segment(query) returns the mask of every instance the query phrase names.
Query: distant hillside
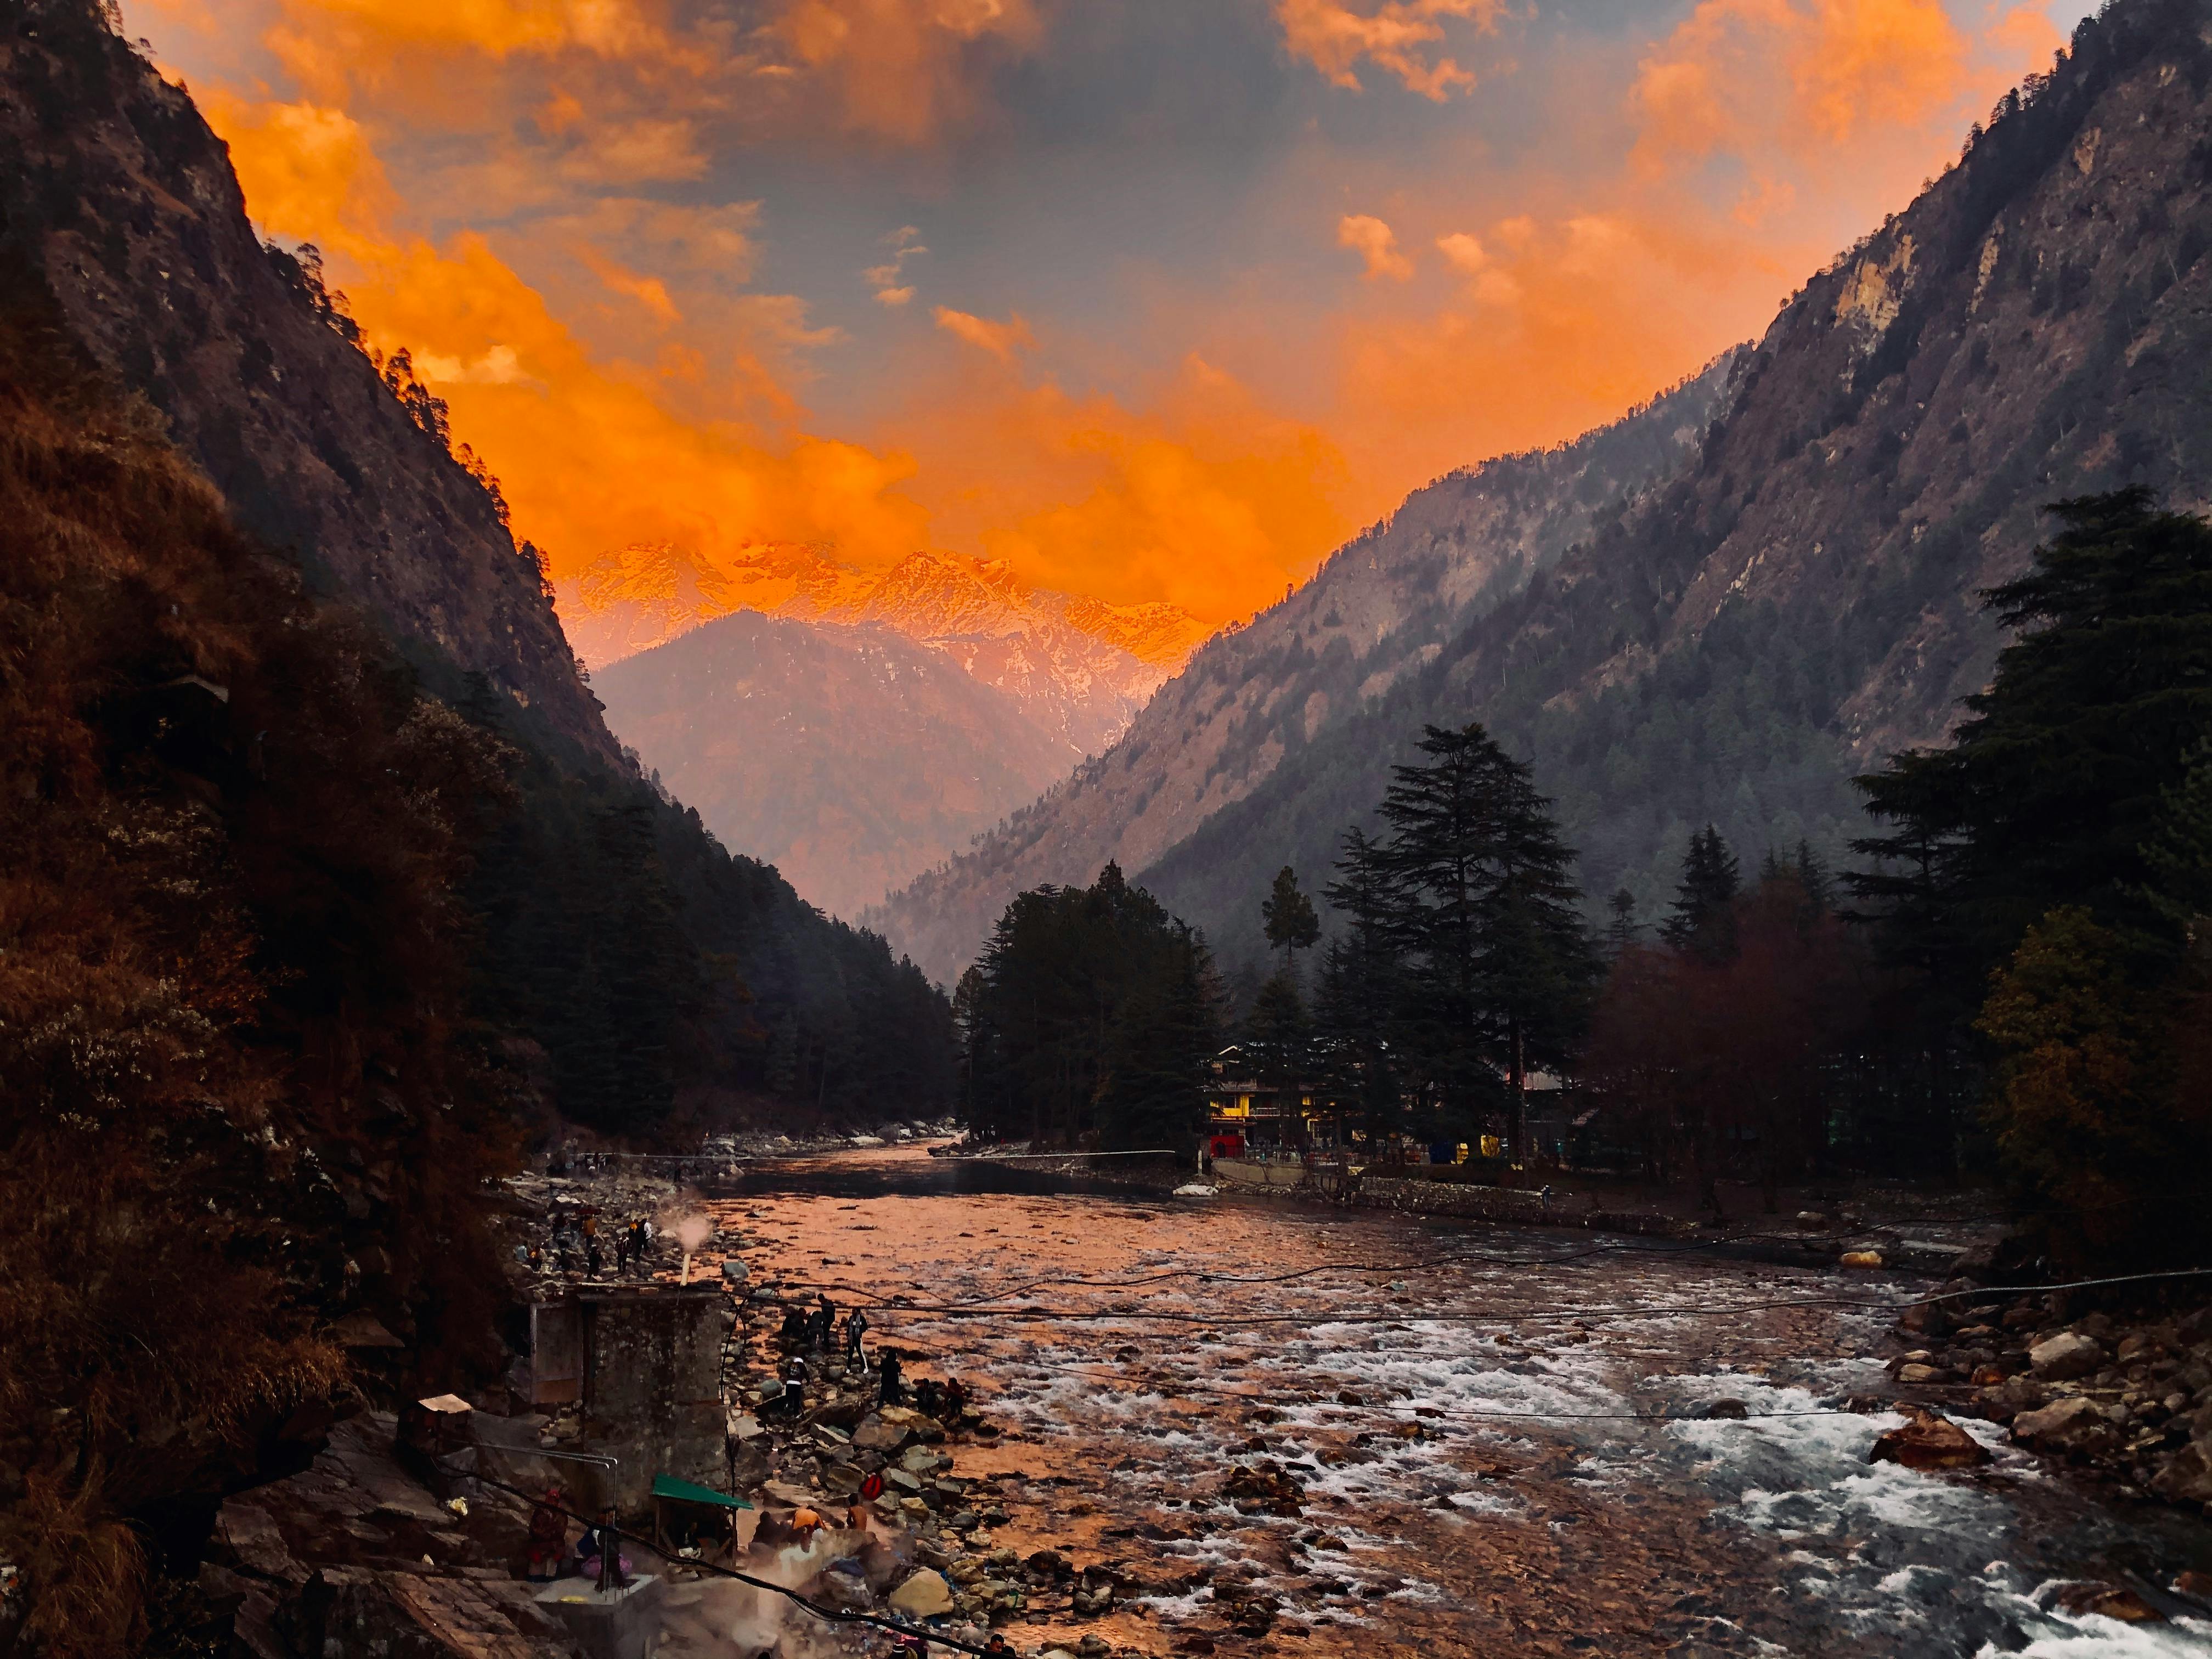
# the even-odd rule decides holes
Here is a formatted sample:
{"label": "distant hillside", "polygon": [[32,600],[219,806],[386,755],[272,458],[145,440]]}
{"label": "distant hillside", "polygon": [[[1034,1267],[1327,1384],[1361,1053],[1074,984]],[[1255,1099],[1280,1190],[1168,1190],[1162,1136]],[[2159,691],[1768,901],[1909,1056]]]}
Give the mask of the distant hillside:
{"label": "distant hillside", "polygon": [[[1644,434],[1634,465],[1565,470],[1578,450],[1492,464],[1416,494],[1389,525],[1342,550],[1305,591],[1199,653],[1112,751],[975,851],[898,895],[879,918],[937,975],[955,972],[1012,892],[1042,880],[1085,881],[1109,854],[1212,935],[1231,960],[1253,954],[1265,873],[1290,860],[1311,885],[1325,878],[1337,833],[1369,811],[1423,722],[1487,721],[1557,797],[1593,895],[1626,883],[1652,915],[1692,828],[1710,818],[1749,857],[1803,835],[1831,849],[1859,823],[1848,777],[1892,749],[1939,738],[1959,697],[1985,682],[1998,641],[1974,595],[2024,567],[2044,501],[2139,481],[2197,510],[2212,487],[2212,385],[2201,370],[2212,340],[2212,56],[2189,0],[2124,0],[2081,26],[2057,70],[2008,95],[1955,168],[1794,296],[1756,347],[1653,410],[1583,441],[1601,446]],[[1528,513],[1553,529],[1553,551],[1530,544]]]}
{"label": "distant hillside", "polygon": [[811,623],[747,611],[725,616],[599,672],[594,679],[611,726],[720,839],[772,861],[809,901],[849,915],[956,850],[1065,774],[1080,756],[1063,739],[1033,725],[1006,695],[970,677],[951,658],[887,627]]}
{"label": "distant hillside", "polygon": [[1004,693],[1030,723],[1061,736],[1075,757],[1103,751],[1210,629],[1171,605],[1127,605],[1030,589],[1005,563],[917,551],[886,570],[865,572],[837,563],[820,548],[763,546],[715,562],[667,544],[639,544],[601,555],[579,578],[557,584],[558,602],[570,636],[593,672],[739,609],[831,624],[882,626],[945,654],[977,681]]}

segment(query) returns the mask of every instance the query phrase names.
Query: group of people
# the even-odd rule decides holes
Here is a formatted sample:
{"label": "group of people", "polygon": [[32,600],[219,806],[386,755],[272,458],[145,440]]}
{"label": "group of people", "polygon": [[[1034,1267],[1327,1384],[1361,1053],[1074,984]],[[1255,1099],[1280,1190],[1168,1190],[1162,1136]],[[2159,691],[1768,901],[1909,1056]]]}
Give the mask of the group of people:
{"label": "group of people", "polygon": [[[776,1340],[787,1356],[766,1391],[763,1410],[796,1420],[805,1411],[805,1390],[811,1378],[806,1354],[827,1355],[836,1346],[840,1326],[836,1304],[826,1292],[821,1292],[811,1310],[802,1303],[787,1303]],[[924,1379],[914,1385],[915,1407],[927,1415],[957,1420],[969,1407],[966,1389],[957,1379]],[[863,1339],[871,1327],[864,1310],[856,1308],[845,1314],[842,1323],[842,1371],[847,1377],[866,1373],[871,1368]],[[880,1405],[905,1404],[907,1391],[901,1351],[887,1346],[881,1349],[872,1368],[878,1371]]]}
{"label": "group of people", "polygon": [[601,1508],[597,1523],[587,1526],[571,1548],[568,1536],[569,1516],[561,1487],[549,1487],[533,1509],[528,1528],[526,1576],[535,1583],[573,1576],[592,1579],[600,1591],[627,1587],[633,1570],[629,1559],[620,1552],[621,1538],[611,1508]]}
{"label": "group of people", "polygon": [[578,1214],[556,1208],[553,1218],[548,1243],[543,1251],[535,1246],[520,1250],[523,1260],[534,1268],[550,1262],[562,1272],[581,1271],[596,1277],[606,1270],[611,1245],[615,1272],[624,1274],[644,1265],[653,1248],[655,1231],[651,1219],[639,1216],[603,1231],[598,1214],[587,1212]]}

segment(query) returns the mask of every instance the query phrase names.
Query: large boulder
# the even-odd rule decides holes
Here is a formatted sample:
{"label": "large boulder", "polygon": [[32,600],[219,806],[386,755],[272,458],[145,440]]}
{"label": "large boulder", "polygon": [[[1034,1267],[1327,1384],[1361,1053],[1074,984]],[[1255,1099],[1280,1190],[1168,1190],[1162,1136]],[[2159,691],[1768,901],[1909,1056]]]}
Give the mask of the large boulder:
{"label": "large boulder", "polygon": [[860,1422],[851,1437],[851,1443],[858,1449],[887,1454],[896,1450],[912,1437],[913,1431],[907,1424],[889,1422],[878,1415],[870,1415]]}
{"label": "large boulder", "polygon": [[2201,1439],[2182,1449],[2159,1468],[2150,1483],[2152,1492],[2169,1500],[2212,1504],[2212,1447]]}
{"label": "large boulder", "polygon": [[2039,1409],[2020,1413],[2011,1425],[2014,1441],[2047,1450],[2064,1450],[2100,1437],[2108,1431],[2106,1419],[2099,1407],[2088,1399],[2078,1395],[2062,1398]]}
{"label": "large boulder", "polygon": [[2036,1345],[2029,1351],[2030,1364],[2036,1376],[2045,1381],[2061,1382],[2085,1376],[2103,1369],[2108,1363],[2107,1351],[2094,1338],[2078,1332],[2064,1332]]}
{"label": "large boulder", "polygon": [[1978,1441],[1940,1413],[1921,1411],[1910,1413],[1906,1424],[1879,1435],[1868,1456],[1870,1462],[1892,1462],[1917,1471],[1975,1468],[1990,1461],[1990,1454]]}

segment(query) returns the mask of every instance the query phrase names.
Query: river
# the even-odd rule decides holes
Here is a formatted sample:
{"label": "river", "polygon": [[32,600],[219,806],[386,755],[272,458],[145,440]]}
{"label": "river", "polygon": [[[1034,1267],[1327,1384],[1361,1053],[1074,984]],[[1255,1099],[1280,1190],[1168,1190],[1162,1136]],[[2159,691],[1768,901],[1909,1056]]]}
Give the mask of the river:
{"label": "river", "polygon": [[[875,1338],[919,1356],[909,1375],[959,1375],[1004,1432],[997,1444],[957,1447],[958,1474],[993,1483],[1008,1515],[997,1544],[1129,1564],[1158,1593],[1103,1620],[1014,1627],[1018,1646],[1091,1632],[1126,1650],[1231,1653],[1996,1655],[2138,1659],[2212,1653],[2212,1622],[2131,1625],[2063,1609],[2063,1588],[2083,1579],[2164,1586],[2180,1568],[2212,1569],[2212,1527],[2152,1505],[2117,1506],[2009,1446],[2001,1429],[1968,1422],[1996,1461],[1978,1472],[1929,1474],[1866,1461],[1875,1435],[1899,1418],[1841,1407],[1846,1397],[1882,1391],[1885,1313],[1841,1304],[1918,1293],[1920,1281],[1719,1260],[1710,1249],[1560,1231],[1510,1231],[1254,1200],[1143,1198],[1024,1178],[894,1148],[759,1165],[709,1203],[723,1227],[748,1234],[754,1275],[870,1308]],[[1302,1514],[1248,1514],[1220,1495],[1224,1477],[1263,1459],[1304,1487]],[[1743,1419],[1703,1417],[1718,1401],[1741,1401]]]}

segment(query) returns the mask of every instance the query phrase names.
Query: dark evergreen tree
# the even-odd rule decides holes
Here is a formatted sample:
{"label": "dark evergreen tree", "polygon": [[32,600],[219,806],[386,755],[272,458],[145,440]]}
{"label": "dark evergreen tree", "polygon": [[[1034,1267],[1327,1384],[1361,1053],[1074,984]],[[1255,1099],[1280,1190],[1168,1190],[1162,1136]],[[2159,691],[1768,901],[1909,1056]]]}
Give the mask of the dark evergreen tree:
{"label": "dark evergreen tree", "polygon": [[1205,1092],[1220,1044],[1220,994],[1203,941],[1109,863],[1090,889],[1046,887],[1018,895],[1002,917],[975,969],[976,981],[964,998],[974,1121],[988,1133],[1023,1134],[1039,1143],[1072,1146],[1094,1140],[1115,1148],[1156,1146],[1182,1152],[1195,1146],[1205,1124]]}
{"label": "dark evergreen tree", "polygon": [[1579,911],[1580,893],[1571,873],[1574,855],[1557,833],[1547,801],[1530,785],[1528,768],[1507,756],[1478,723],[1454,731],[1428,726],[1419,746],[1428,763],[1399,766],[1379,811],[1392,833],[1375,860],[1387,884],[1391,942],[1408,958],[1408,994],[1399,1024],[1407,1060],[1434,1094],[1449,1130],[1470,1129],[1480,1113],[1504,1115],[1518,1157],[1523,1143],[1522,1085],[1530,1064],[1563,1061],[1585,1015],[1596,963]]}
{"label": "dark evergreen tree", "polygon": [[1286,864],[1279,871],[1261,906],[1265,939],[1271,947],[1285,951],[1285,969],[1291,969],[1296,951],[1312,947],[1318,941],[1320,932],[1318,917],[1308,896],[1301,890],[1294,869]]}
{"label": "dark evergreen tree", "polygon": [[2197,745],[2212,731],[2212,526],[2196,518],[2157,510],[2148,490],[2135,489],[2054,505],[2060,533],[2037,550],[2028,573],[1985,595],[2001,623],[2020,632],[2002,653],[1990,689],[1967,700],[1970,715],[1948,748],[1894,755],[1886,770],[1857,780],[1869,811],[1888,830],[1852,843],[1877,868],[1847,878],[1855,895],[1884,916],[1884,946],[1893,958],[1924,963],[1931,987],[1980,988],[2039,918],[2064,905],[2083,906],[2116,933],[2130,974],[2156,976],[2174,961],[2181,934],[2147,896],[2157,888],[2144,851],[2169,789],[2181,783]]}
{"label": "dark evergreen tree", "polygon": [[1611,954],[1615,957],[1637,943],[1642,929],[1635,919],[1636,902],[1634,894],[1625,886],[1615,890],[1607,902],[1612,916],[1606,931],[1607,945]]}
{"label": "dark evergreen tree", "polygon": [[1376,849],[1362,830],[1348,830],[1334,866],[1338,878],[1325,890],[1325,897],[1346,919],[1345,929],[1325,950],[1315,1004],[1316,1063],[1323,1086],[1340,1110],[1349,1112],[1354,1126],[1374,1136],[1402,1127],[1401,1091],[1390,1035],[1401,991],[1400,960],[1390,937],[1388,884],[1377,865]]}
{"label": "dark evergreen tree", "polygon": [[[2155,508],[2148,491],[2132,489],[2056,504],[2059,533],[2036,551],[2027,574],[1984,596],[2000,620],[2017,632],[1949,747],[1893,755],[1886,770],[1856,781],[1885,832],[1851,843],[1875,865],[1843,878],[1909,1011],[1900,1027],[1926,1070],[1928,1112],[1947,1141],[1974,1088],[1972,1025],[1994,1047],[2001,1062],[1988,1122],[2016,1171],[2029,1167],[2014,1152],[2039,1135],[2045,1157],[2066,1131],[2027,1121],[2061,1094],[2085,1102],[2096,1094],[2062,1078],[2067,1066],[2094,1060],[2057,1012],[2073,1004],[2049,988],[2115,978],[2127,991],[2185,998],[2191,923],[2192,772],[2212,728],[2212,526]],[[2136,1084],[2142,1110],[2179,1110],[2160,1084]],[[1982,997],[2001,967],[2009,999],[2002,1009]],[[2143,1065],[2157,1068],[2160,1037],[2144,1037]],[[2069,963],[2094,942],[2095,960]],[[2031,1052],[2042,1029],[2049,1052]]]}
{"label": "dark evergreen tree", "polygon": [[1794,874],[1810,906],[1819,915],[1831,915],[1834,909],[1834,882],[1826,864],[1814,851],[1808,840],[1801,838],[1797,846],[1794,868]]}
{"label": "dark evergreen tree", "polygon": [[1668,945],[1715,964],[1732,957],[1735,947],[1735,903],[1741,884],[1739,863],[1716,826],[1710,823],[1692,836],[1686,855],[1674,908],[1660,931]]}
{"label": "dark evergreen tree", "polygon": [[1285,969],[1278,971],[1262,986],[1245,1024],[1243,1047],[1257,1081],[1273,1088],[1285,1101],[1312,1082],[1312,1032],[1305,1002],[1297,981]]}

